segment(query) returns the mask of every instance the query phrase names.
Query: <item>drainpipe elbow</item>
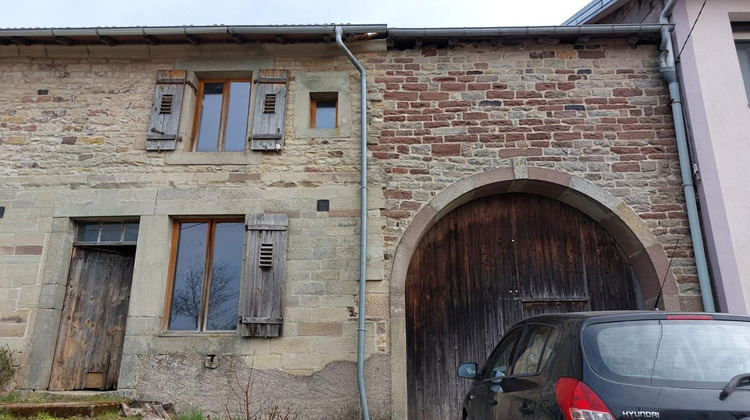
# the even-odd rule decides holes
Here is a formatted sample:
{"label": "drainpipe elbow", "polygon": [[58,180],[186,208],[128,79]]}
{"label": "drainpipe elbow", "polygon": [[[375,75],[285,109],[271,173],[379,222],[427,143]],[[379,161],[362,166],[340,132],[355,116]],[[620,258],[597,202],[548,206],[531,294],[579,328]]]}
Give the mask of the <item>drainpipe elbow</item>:
{"label": "drainpipe elbow", "polygon": [[660,72],[662,76],[665,80],[669,84],[677,83],[678,79],[677,78],[677,69],[673,66],[667,66],[665,65],[660,68]]}

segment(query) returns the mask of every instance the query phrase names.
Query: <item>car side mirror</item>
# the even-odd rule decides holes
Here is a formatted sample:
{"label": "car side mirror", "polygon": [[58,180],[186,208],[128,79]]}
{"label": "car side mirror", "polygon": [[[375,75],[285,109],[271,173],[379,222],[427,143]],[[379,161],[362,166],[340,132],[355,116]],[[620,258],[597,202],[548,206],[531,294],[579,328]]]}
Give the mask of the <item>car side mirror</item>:
{"label": "car side mirror", "polygon": [[466,363],[461,365],[460,365],[457,372],[457,376],[462,378],[471,379],[475,379],[478,375],[478,363]]}

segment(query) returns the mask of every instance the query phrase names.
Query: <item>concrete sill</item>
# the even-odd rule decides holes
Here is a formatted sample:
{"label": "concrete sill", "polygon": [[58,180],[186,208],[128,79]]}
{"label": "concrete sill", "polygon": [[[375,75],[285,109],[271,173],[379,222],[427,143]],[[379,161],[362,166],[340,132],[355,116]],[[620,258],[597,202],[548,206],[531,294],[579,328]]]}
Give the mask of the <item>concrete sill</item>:
{"label": "concrete sill", "polygon": [[159,338],[209,338],[228,337],[237,336],[237,332],[220,332],[214,333],[198,332],[194,333],[170,332],[165,332],[158,335]]}
{"label": "concrete sill", "polygon": [[165,155],[165,163],[171,165],[249,165],[260,164],[262,157],[262,153],[247,150],[243,152],[194,152],[178,151],[170,152]]}

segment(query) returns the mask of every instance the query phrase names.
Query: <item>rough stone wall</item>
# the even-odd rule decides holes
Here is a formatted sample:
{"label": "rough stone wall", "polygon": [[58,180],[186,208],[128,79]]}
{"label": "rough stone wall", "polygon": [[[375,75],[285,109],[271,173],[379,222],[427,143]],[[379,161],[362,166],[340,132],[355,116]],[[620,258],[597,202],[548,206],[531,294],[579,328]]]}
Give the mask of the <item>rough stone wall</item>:
{"label": "rough stone wall", "polygon": [[658,49],[653,45],[632,46],[623,41],[594,41],[586,45],[527,42],[521,45],[496,47],[485,44],[461,44],[455,48],[392,50],[386,55],[366,60],[371,67],[373,86],[383,93],[383,100],[372,106],[380,112],[373,119],[373,130],[380,132],[379,144],[370,146],[372,159],[383,173],[385,205],[383,213],[388,222],[385,240],[386,253],[393,252],[411,219],[436,194],[467,175],[501,167],[512,167],[514,159],[525,161],[528,165],[553,169],[589,180],[631,206],[669,251],[677,239],[681,242],[671,268],[678,283],[666,285],[668,305],[674,309],[701,309],[681,186],[678,160],[667,89],[658,72]]}
{"label": "rough stone wall", "polygon": [[[356,313],[359,267],[359,144],[356,130],[324,136],[296,136],[294,123],[297,112],[292,105],[300,74],[310,72],[351,72],[350,84],[342,92],[352,104],[348,121],[357,121],[359,87],[357,72],[345,58],[313,53],[306,58],[286,59],[262,56],[275,67],[291,70],[286,125],[286,145],[281,153],[244,152],[224,160],[224,156],[196,157],[190,153],[144,151],[156,71],[178,67],[179,53],[172,58],[119,58],[45,57],[43,52],[25,50],[19,58],[15,49],[0,51],[0,205],[7,208],[0,224],[0,340],[20,351],[18,360],[23,368],[16,381],[20,387],[44,387],[44,370],[54,346],[72,244],[73,223],[77,218],[140,216],[141,227],[119,387],[151,399],[178,398],[181,403],[196,402],[215,410],[203,388],[176,386],[169,374],[149,380],[152,358],[158,356],[176,371],[202,371],[205,354],[238,355],[244,363],[277,378],[268,384],[269,393],[295,394],[310,418],[331,418],[324,403],[332,394],[342,418],[350,418],[359,406],[356,384]],[[262,212],[283,212],[290,217],[283,337],[276,339],[246,339],[230,335],[165,337],[161,333],[172,217],[192,215],[240,215]],[[382,221],[376,211],[371,219],[371,258],[367,275],[370,285],[367,353],[372,357],[370,381],[374,417],[389,417],[389,380],[387,352],[388,287],[383,281]],[[315,374],[326,386],[295,387]],[[316,199],[330,199],[330,212],[316,212]],[[382,207],[379,189],[370,200],[374,209]],[[197,48],[185,47],[186,55],[196,56]],[[221,59],[197,56],[215,65]],[[238,48],[228,60],[247,52]],[[184,373],[183,381],[200,381]]]}
{"label": "rough stone wall", "polygon": [[[252,402],[250,409],[268,413],[276,406],[282,411],[289,409],[296,418],[349,419],[361,418],[356,378],[349,373],[357,367],[355,362],[334,361],[328,364],[321,370],[310,375],[296,376],[276,369],[252,369],[252,361],[250,357],[226,355],[217,358],[218,367],[211,369],[204,368],[201,356],[187,353],[180,354],[143,356],[139,360],[139,384],[139,395],[146,400],[170,401],[185,412],[192,408],[200,408],[205,413],[226,417],[227,408],[236,418],[245,418],[242,398],[247,394]],[[369,408],[372,419],[390,419],[390,366],[388,358],[383,356],[374,356],[367,362],[365,374],[366,381],[373,385],[367,388]],[[179,388],[173,385],[179,383]]]}

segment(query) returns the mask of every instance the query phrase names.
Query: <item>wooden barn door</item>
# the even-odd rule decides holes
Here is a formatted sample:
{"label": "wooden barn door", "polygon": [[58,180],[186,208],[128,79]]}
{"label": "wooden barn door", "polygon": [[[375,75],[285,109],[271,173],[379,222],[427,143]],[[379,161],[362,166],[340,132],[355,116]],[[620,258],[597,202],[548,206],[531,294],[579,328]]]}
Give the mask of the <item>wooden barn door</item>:
{"label": "wooden barn door", "polygon": [[75,247],[69,274],[49,388],[50,390],[113,389],[117,387],[134,263],[133,253],[101,248]]}
{"label": "wooden barn door", "polygon": [[549,198],[525,194],[506,194],[482,198],[463,205],[437,222],[425,236],[412,257],[406,280],[407,364],[409,419],[459,418],[462,401],[471,381],[456,378],[456,369],[462,363],[483,361],[509,327],[527,316],[544,313],[612,309],[636,309],[639,304],[636,282],[627,258],[608,233],[588,216],[565,204]]}

